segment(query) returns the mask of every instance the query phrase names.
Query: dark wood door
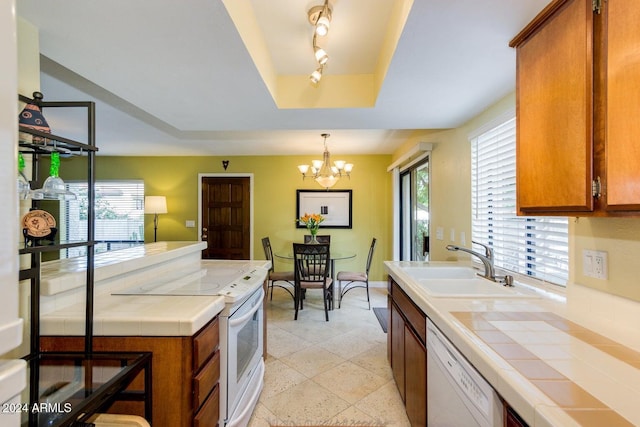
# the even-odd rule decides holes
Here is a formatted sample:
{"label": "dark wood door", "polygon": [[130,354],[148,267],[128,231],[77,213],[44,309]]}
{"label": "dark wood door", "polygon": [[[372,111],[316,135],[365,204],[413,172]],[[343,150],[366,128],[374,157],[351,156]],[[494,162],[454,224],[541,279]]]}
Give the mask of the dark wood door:
{"label": "dark wood door", "polygon": [[201,240],[207,242],[207,247],[203,252],[202,259],[250,259],[250,177],[202,177],[202,225]]}

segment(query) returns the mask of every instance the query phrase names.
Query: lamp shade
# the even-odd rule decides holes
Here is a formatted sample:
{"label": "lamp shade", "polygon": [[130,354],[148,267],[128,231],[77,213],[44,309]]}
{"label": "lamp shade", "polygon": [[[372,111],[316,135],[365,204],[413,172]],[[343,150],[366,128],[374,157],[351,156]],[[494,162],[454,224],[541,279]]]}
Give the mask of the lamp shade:
{"label": "lamp shade", "polygon": [[145,214],[166,214],[167,210],[166,197],[164,196],[145,196],[145,200],[144,211]]}

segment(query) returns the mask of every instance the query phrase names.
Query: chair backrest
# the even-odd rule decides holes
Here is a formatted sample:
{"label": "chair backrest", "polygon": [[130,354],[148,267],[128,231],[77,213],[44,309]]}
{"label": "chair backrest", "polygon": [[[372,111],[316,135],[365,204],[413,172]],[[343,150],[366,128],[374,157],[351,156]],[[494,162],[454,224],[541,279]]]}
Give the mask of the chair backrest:
{"label": "chair backrest", "polygon": [[[320,243],[326,244],[330,244],[331,236],[332,235],[316,235],[316,240]],[[312,235],[304,235],[304,243],[309,243],[311,240]]]}
{"label": "chair backrest", "polygon": [[293,243],[294,261],[294,267],[295,277],[297,282],[316,282],[320,285],[324,284],[329,274],[329,263],[330,257],[329,244],[307,244]]}
{"label": "chair backrest", "polygon": [[376,238],[373,238],[371,244],[368,255],[366,266],[366,272],[368,275],[370,268],[374,252],[376,246],[377,240]]}
{"label": "chair backrest", "polygon": [[270,243],[269,237],[264,237],[266,238],[262,238],[262,243],[265,254],[266,260],[272,261],[271,262],[271,266],[269,271],[272,272],[274,271],[273,255],[272,250]]}

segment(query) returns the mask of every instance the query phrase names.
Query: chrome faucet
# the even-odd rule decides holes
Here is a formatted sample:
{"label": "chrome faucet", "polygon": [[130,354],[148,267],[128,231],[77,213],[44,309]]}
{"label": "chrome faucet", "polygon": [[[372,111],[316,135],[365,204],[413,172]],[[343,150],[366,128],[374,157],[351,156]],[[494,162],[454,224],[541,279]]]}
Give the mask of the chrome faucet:
{"label": "chrome faucet", "polygon": [[468,253],[475,256],[480,259],[484,266],[485,270],[484,274],[482,276],[487,279],[494,281],[496,281],[494,265],[493,264],[493,252],[488,246],[475,242],[471,242],[480,245],[485,248],[485,255],[475,251],[466,248],[453,245],[447,245],[446,249],[450,251],[460,251]]}

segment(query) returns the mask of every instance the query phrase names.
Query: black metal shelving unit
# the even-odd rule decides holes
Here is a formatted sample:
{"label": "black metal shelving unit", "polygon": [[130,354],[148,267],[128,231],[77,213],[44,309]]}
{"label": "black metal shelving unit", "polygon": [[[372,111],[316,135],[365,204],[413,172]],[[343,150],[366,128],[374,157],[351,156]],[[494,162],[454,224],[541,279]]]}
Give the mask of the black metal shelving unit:
{"label": "black metal shelving unit", "polygon": [[[41,108],[87,108],[87,142],[85,143],[19,125],[19,133],[31,135],[31,140],[18,140],[20,153],[31,156],[32,166],[32,182],[38,185],[38,163],[41,156],[57,151],[87,157],[88,220],[86,241],[60,241],[58,236],[49,244],[26,241],[18,250],[19,255],[30,255],[30,267],[20,269],[19,280],[30,280],[30,353],[23,357],[27,362],[29,374],[29,401],[22,404],[23,426],[54,426],[61,427],[81,425],[96,412],[106,410],[115,400],[129,400],[144,401],[145,418],[151,422],[151,353],[93,352],[95,224],[95,154],[98,150],[95,143],[95,104],[91,102],[46,102],[19,95],[19,101],[36,104]],[[86,247],[86,296],[84,352],[43,352],[40,347],[40,278],[43,253],[74,247]],[[144,392],[125,391],[127,387],[142,371],[144,375]],[[60,372],[65,372],[65,378],[72,374],[73,379],[55,382],[55,375]],[[37,208],[40,201],[34,200],[31,205]]]}

